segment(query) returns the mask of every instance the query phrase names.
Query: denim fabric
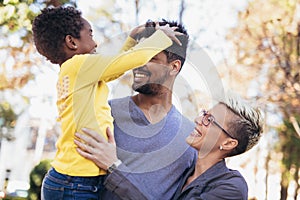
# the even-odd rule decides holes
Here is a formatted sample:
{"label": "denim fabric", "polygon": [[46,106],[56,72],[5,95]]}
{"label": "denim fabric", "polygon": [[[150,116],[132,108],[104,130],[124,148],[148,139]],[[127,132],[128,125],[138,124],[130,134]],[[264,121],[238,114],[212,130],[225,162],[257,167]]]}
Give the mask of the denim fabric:
{"label": "denim fabric", "polygon": [[42,186],[41,199],[44,200],[96,200],[100,199],[100,194],[103,188],[103,183],[106,176],[105,175],[92,177],[84,177],[70,176],[62,174],[58,172],[53,168],[51,168],[44,178]]}

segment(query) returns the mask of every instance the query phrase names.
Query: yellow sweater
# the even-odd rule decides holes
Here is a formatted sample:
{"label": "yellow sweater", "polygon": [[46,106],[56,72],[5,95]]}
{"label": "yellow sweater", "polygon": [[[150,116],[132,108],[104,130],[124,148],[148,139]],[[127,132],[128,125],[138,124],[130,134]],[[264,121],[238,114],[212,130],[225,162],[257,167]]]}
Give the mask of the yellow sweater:
{"label": "yellow sweater", "polygon": [[62,133],[56,144],[57,150],[52,166],[60,173],[75,176],[94,176],[106,174],[106,171],[98,168],[93,162],[84,158],[77,153],[74,141],[74,132],[81,132],[81,128],[86,127],[94,130],[102,134],[106,139],[106,128],[109,127],[113,130],[113,119],[111,115],[111,110],[108,104],[108,95],[109,91],[106,82],[116,79],[128,70],[144,65],[155,55],[171,45],[172,42],[162,31],[158,30],[150,37],[144,40],[132,48],[131,47],[137,43],[131,38],[127,39],[123,48],[124,50],[131,49],[114,56],[105,56],[98,54],[90,54],[76,55],[62,64],[57,85],[58,96],[57,105],[59,112],[59,120],[61,123]]}

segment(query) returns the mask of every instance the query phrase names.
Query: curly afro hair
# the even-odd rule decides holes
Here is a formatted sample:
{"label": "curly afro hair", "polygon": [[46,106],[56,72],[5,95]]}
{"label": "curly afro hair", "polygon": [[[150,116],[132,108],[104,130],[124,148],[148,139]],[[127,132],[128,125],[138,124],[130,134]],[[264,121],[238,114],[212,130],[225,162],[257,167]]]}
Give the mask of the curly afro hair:
{"label": "curly afro hair", "polygon": [[70,35],[76,38],[80,38],[80,32],[84,25],[81,15],[81,11],[78,10],[73,7],[57,7],[53,8],[47,8],[43,9],[41,13],[34,19],[32,28],[33,32],[34,42],[38,52],[42,55],[46,57],[51,63],[57,64],[61,64],[66,61],[66,54],[64,51],[64,41],[66,36]]}

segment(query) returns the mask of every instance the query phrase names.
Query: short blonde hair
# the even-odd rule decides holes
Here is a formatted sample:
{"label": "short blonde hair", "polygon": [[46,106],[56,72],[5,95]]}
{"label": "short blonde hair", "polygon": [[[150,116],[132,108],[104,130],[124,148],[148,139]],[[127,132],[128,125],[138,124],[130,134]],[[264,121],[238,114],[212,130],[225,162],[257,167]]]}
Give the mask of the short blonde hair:
{"label": "short blonde hair", "polygon": [[247,151],[257,144],[262,134],[263,130],[263,120],[262,113],[258,107],[251,106],[250,102],[247,102],[236,94],[232,93],[227,93],[227,95],[224,99],[219,102],[224,105],[238,117],[233,117],[233,119],[228,125],[229,129],[228,131],[233,134],[233,135],[238,141],[238,145],[233,151],[228,154],[228,156],[232,156],[237,155],[243,153]]}

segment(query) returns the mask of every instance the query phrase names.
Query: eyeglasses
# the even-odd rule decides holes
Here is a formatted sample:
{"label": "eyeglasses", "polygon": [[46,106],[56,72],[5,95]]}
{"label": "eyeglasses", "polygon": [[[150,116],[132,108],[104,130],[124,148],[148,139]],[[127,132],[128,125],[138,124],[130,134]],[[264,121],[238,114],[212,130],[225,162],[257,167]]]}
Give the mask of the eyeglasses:
{"label": "eyeglasses", "polygon": [[218,123],[216,121],[214,116],[206,111],[207,110],[202,110],[199,115],[200,116],[202,116],[202,123],[204,126],[208,126],[212,123],[216,125],[218,127],[227,135],[231,138],[233,139],[237,139],[230,134]]}

